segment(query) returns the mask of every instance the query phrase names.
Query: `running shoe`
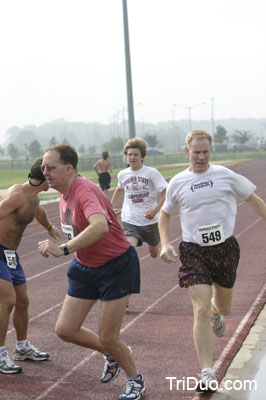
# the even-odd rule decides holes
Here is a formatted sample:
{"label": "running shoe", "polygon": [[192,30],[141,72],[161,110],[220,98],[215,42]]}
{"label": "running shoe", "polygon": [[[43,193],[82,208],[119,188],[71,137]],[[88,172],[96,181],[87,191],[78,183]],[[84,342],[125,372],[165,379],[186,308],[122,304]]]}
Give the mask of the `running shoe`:
{"label": "running shoe", "polygon": [[144,395],[146,390],[144,382],[142,375],[139,374],[136,379],[128,379],[126,383],[123,390],[123,393],[120,395],[118,400],[138,400],[142,399]]}
{"label": "running shoe", "polygon": [[213,392],[217,391],[218,387],[218,382],[216,376],[212,370],[211,368],[210,370],[204,371],[200,374],[200,379],[197,386],[196,391],[199,392],[203,393],[204,392]]}
{"label": "running shoe", "polygon": [[22,368],[19,366],[13,363],[13,362],[9,357],[7,351],[0,353],[0,372],[3,373],[7,374],[18,373],[22,371]]}
{"label": "running shoe", "polygon": [[104,356],[105,360],[106,360],[101,378],[101,382],[103,383],[107,383],[112,381],[113,380],[119,375],[121,368],[120,366],[115,360],[113,361],[108,360],[106,356]]}
{"label": "running shoe", "polygon": [[[119,364],[113,359],[105,355],[104,356],[103,356],[105,359],[106,360],[101,378],[101,382],[103,383],[107,383],[112,381],[113,380],[119,375],[121,368]],[[128,346],[130,352],[132,355],[132,350],[130,346]]]}
{"label": "running shoe", "polygon": [[15,350],[13,354],[13,359],[16,360],[20,360],[22,361],[28,359],[28,360],[39,361],[47,360],[49,358],[49,354],[45,352],[41,352],[40,350],[36,348],[28,341],[27,346],[22,348],[17,345],[16,344]]}
{"label": "running shoe", "polygon": [[225,326],[224,317],[221,315],[220,314],[217,318],[215,317],[211,317],[211,321],[212,329],[214,333],[217,337],[221,337],[225,335]]}

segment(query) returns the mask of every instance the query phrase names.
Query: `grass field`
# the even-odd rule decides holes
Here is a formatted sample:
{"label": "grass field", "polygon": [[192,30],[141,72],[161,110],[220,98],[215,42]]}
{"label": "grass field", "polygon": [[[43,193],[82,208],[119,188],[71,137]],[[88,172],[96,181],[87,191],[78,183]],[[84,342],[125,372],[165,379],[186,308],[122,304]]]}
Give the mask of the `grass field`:
{"label": "grass field", "polygon": [[[23,183],[27,181],[29,171],[21,169],[0,169],[0,190],[3,190],[17,183]],[[158,169],[164,177],[172,176],[186,168],[186,166],[182,167],[178,166],[174,164],[168,165],[163,164],[153,166]],[[230,165],[234,162],[242,162],[248,160],[248,158],[240,158],[235,159],[231,159],[216,161],[211,161],[214,163],[226,165]],[[95,171],[80,171],[80,173],[96,183],[98,182],[98,178]],[[59,197],[58,193],[43,193],[39,195],[41,200],[51,200],[55,199]],[[111,187],[117,187],[117,174],[122,169],[113,169],[112,176]]]}

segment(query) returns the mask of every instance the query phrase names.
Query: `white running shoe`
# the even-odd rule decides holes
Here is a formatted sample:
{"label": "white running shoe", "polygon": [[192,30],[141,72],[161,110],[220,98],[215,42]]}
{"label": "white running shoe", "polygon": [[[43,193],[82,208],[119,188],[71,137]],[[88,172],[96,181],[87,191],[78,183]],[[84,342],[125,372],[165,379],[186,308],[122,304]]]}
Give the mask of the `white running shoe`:
{"label": "white running shoe", "polygon": [[201,374],[200,375],[200,379],[198,383],[198,385],[196,389],[197,392],[213,392],[217,391],[218,387],[218,382],[216,376],[212,370],[213,369],[209,369],[205,371],[203,370]]}
{"label": "white running shoe", "polygon": [[22,368],[19,366],[13,363],[13,362],[9,357],[7,351],[3,351],[5,352],[0,353],[0,372],[3,373],[7,374],[18,373],[22,371]]}
{"label": "white running shoe", "polygon": [[33,346],[30,342],[31,341],[27,341],[27,346],[25,347],[20,347],[16,345],[15,350],[13,354],[13,359],[16,360],[22,360],[22,361],[27,359],[35,361],[41,361],[46,360],[49,358],[49,354],[41,351]]}
{"label": "white running shoe", "polygon": [[224,317],[221,315],[220,314],[217,318],[215,317],[211,317],[211,321],[212,329],[214,333],[217,337],[223,337],[225,334],[225,326]]}

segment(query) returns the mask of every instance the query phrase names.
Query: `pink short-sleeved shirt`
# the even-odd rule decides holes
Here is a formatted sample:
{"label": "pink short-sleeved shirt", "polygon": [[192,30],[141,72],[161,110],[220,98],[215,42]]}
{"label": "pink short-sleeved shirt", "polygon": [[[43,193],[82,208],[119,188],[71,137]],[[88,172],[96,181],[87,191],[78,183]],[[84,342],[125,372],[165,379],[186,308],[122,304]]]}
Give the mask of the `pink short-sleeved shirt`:
{"label": "pink short-sleeved shirt", "polygon": [[97,185],[80,175],[73,183],[67,197],[60,193],[60,216],[62,229],[68,239],[76,236],[81,232],[89,225],[88,220],[89,216],[93,214],[103,214],[107,219],[109,228],[109,232],[97,242],[90,246],[75,252],[76,259],[80,264],[95,268],[103,265],[107,262],[121,255],[129,248],[130,244],[125,235],[117,219],[110,202],[98,187]]}

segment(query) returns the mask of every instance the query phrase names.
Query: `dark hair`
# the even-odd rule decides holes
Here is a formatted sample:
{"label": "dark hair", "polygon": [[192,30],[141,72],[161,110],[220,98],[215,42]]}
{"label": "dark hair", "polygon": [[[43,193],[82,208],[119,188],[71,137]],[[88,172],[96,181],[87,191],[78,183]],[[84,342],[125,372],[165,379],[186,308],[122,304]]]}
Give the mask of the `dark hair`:
{"label": "dark hair", "polygon": [[45,150],[45,153],[49,151],[57,151],[60,155],[60,160],[63,164],[67,165],[68,164],[72,165],[73,169],[77,169],[78,159],[78,155],[74,147],[71,146],[66,144],[57,144],[55,145],[50,147]]}
{"label": "dark hair", "polygon": [[106,160],[107,159],[109,155],[108,151],[103,151],[102,154],[103,159]]}
{"label": "dark hair", "polygon": [[38,158],[33,162],[30,172],[28,176],[29,179],[34,179],[40,181],[41,183],[45,181],[45,178],[41,169],[42,161],[42,157]]}

